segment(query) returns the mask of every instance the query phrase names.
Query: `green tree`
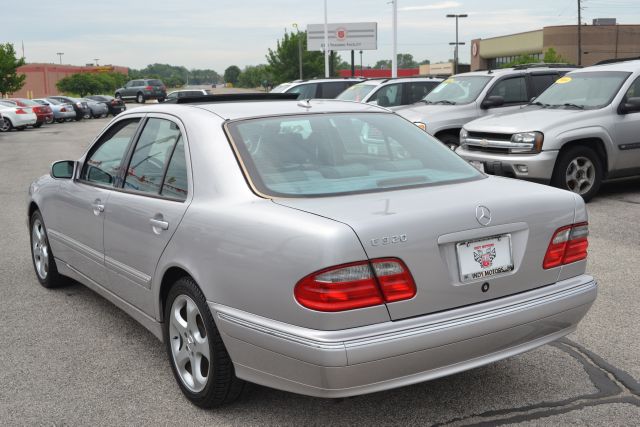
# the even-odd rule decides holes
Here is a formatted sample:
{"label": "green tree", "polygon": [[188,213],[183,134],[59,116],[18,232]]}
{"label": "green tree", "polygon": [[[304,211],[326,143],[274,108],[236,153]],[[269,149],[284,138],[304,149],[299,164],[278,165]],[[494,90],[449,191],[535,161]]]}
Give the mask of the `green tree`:
{"label": "green tree", "polygon": [[[397,53],[397,64],[398,68],[417,68],[419,65],[414,59],[411,54],[401,53]],[[392,69],[392,60],[380,60],[372,67],[375,69]],[[425,63],[429,63],[427,59]]]}
{"label": "green tree", "polygon": [[392,67],[392,61],[390,60],[378,60],[373,67],[375,69],[391,69]]}
{"label": "green tree", "polygon": [[254,88],[263,86],[267,82],[271,83],[272,77],[270,73],[266,64],[261,64],[254,66],[248,66],[244,68],[240,75],[238,79],[238,86],[243,87],[250,88]]}
{"label": "green tree", "polygon": [[430,64],[430,60],[428,59],[424,59],[426,60],[420,61],[418,65],[426,65]]}
{"label": "green tree", "polygon": [[565,63],[566,61],[561,55],[557,54],[556,50],[553,48],[548,48],[544,55],[543,60],[543,62],[548,63]]}
{"label": "green tree", "polygon": [[235,65],[231,65],[225,70],[224,75],[224,81],[228,83],[230,83],[234,85],[238,82],[238,79],[241,73],[241,71],[239,67]]}
{"label": "green tree", "polygon": [[[324,60],[324,53],[320,51],[308,51],[306,32],[289,33],[285,31],[283,38],[277,41],[275,50],[270,48],[266,57],[268,64],[268,69],[272,76],[274,85],[287,81],[295,80],[299,78],[299,54],[298,41],[302,44],[303,56],[302,54],[303,78],[311,78],[324,77],[325,73]],[[341,60],[339,55],[334,54],[333,59],[333,64],[334,76],[337,76],[338,65]]]}
{"label": "green tree", "polygon": [[0,93],[3,95],[7,95],[16,92],[22,88],[26,79],[26,75],[22,74],[19,76],[16,69],[25,64],[24,58],[17,59],[13,44],[7,43],[3,44],[0,44]]}
{"label": "green tree", "polygon": [[[539,59],[530,55],[520,55],[512,61],[501,66],[501,68],[508,68],[517,65],[535,63],[541,62]],[[564,63],[567,61],[559,55],[557,53],[554,48],[548,48],[544,55],[542,62],[547,63]]]}
{"label": "green tree", "polygon": [[103,83],[97,78],[95,74],[83,73],[76,73],[60,80],[56,85],[61,92],[71,94],[77,95],[81,97],[102,92],[103,87]]}

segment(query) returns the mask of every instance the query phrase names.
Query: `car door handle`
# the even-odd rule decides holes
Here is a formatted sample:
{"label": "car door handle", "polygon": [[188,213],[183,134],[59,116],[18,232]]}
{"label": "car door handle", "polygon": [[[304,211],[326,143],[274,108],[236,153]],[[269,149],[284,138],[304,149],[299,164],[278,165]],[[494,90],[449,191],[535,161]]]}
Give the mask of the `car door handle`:
{"label": "car door handle", "polygon": [[170,224],[166,221],[154,218],[150,218],[149,222],[153,227],[154,229],[167,230],[168,230]]}
{"label": "car door handle", "polygon": [[101,214],[100,213],[104,212],[105,207],[100,200],[96,200],[95,202],[91,204],[91,205],[94,215],[98,216]]}

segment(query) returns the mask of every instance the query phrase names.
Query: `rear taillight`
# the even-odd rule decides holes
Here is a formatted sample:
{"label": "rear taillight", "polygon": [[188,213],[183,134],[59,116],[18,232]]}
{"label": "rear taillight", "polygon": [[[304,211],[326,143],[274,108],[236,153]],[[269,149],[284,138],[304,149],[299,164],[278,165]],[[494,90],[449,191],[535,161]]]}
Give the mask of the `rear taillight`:
{"label": "rear taillight", "polygon": [[153,90],[153,86],[146,86],[145,89],[149,91],[152,91]]}
{"label": "rear taillight", "polygon": [[543,268],[548,269],[586,259],[588,246],[588,224],[585,222],[562,227],[555,232],[548,247],[543,263]]}
{"label": "rear taillight", "polygon": [[20,108],[16,109],[15,113],[18,114],[27,114],[27,113],[24,109]]}
{"label": "rear taillight", "polygon": [[322,270],[305,277],[298,282],[294,289],[294,295],[297,301],[305,307],[315,310],[329,312],[341,311],[367,307],[413,298],[416,293],[416,286],[408,269],[402,261],[396,258],[384,258],[373,260],[341,265]]}

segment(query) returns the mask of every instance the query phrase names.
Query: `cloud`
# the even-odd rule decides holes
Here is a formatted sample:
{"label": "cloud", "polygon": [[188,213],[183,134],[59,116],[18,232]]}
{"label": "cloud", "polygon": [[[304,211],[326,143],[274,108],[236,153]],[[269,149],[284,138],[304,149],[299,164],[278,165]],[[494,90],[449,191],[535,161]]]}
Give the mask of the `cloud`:
{"label": "cloud", "polygon": [[428,5],[418,6],[402,7],[397,10],[401,11],[409,11],[432,10],[439,10],[459,7],[462,5],[458,2],[452,1],[446,1],[442,2]]}

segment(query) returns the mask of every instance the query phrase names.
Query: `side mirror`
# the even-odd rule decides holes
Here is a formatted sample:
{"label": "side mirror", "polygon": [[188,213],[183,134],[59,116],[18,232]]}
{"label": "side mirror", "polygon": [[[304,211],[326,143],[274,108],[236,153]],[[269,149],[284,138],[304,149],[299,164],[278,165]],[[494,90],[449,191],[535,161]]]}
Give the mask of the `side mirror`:
{"label": "side mirror", "polygon": [[640,97],[632,97],[630,98],[629,98],[620,106],[619,111],[622,114],[632,113],[636,112],[640,112]]}
{"label": "side mirror", "polygon": [[72,179],[74,175],[76,163],[75,161],[67,160],[62,161],[57,161],[52,164],[50,174],[53,178],[58,179]]}
{"label": "side mirror", "polygon": [[504,105],[504,98],[501,96],[490,96],[483,100],[481,104],[481,108],[486,109],[490,108],[497,107]]}

